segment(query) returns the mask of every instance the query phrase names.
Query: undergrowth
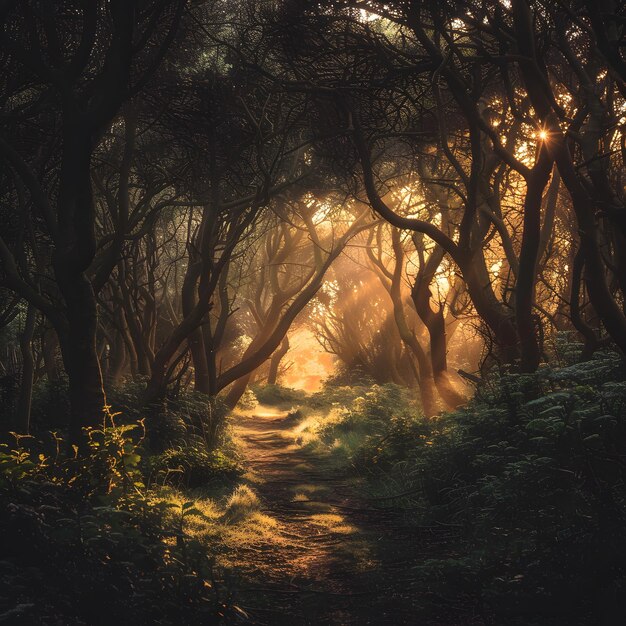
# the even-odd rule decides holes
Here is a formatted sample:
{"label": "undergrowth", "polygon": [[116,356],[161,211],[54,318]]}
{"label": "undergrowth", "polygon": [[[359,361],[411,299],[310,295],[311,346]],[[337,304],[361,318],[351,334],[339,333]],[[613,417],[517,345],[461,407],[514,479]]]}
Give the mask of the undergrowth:
{"label": "undergrowth", "polygon": [[296,404],[302,403],[306,397],[306,393],[301,390],[297,390],[279,385],[271,384],[269,385],[253,385],[252,390],[256,399],[260,404],[282,408],[289,408]]}
{"label": "undergrowth", "polygon": [[567,354],[553,367],[546,366],[533,375],[503,373],[489,377],[466,408],[432,419],[422,418],[409,398],[393,386],[373,387],[349,407],[337,408],[302,425],[300,443],[323,448],[369,479],[367,491],[373,506],[404,510],[409,524],[449,529],[451,538],[440,556],[412,566],[435,604],[453,604],[460,598],[470,598],[486,623],[519,625],[578,624],[626,624],[626,375],[621,357],[605,351],[586,363],[573,363]]}
{"label": "undergrowth", "polygon": [[413,437],[407,437],[407,431],[419,428],[418,404],[406,389],[390,383],[381,386],[375,385],[368,388],[356,387],[328,387],[310,397],[307,403],[306,417],[295,429],[299,443],[319,452],[327,451],[337,462],[365,471],[378,467],[388,467],[393,461],[407,452],[413,444]]}
{"label": "undergrowth", "polygon": [[[111,414],[104,428],[87,430],[85,449],[65,454],[66,443],[53,432],[46,440],[16,435],[14,444],[0,445],[0,534],[2,540],[0,620],[13,624],[99,624],[126,623],[149,624],[210,624],[230,620],[241,613],[221,581],[215,562],[214,541],[221,533],[221,519],[228,513],[211,500],[195,498],[166,484],[156,469],[167,458],[170,465],[185,464],[181,450],[152,459],[145,458],[143,422],[118,426]],[[203,458],[194,466],[207,468],[210,464]],[[227,463],[213,455],[210,463]]]}

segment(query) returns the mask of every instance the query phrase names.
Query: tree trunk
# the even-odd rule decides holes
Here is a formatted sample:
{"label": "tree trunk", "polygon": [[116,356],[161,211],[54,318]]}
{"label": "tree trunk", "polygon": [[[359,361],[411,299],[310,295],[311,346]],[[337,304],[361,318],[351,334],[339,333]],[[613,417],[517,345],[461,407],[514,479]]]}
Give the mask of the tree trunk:
{"label": "tree trunk", "polygon": [[277,382],[279,368],[281,360],[287,353],[290,346],[288,336],[285,336],[279,348],[272,356],[269,369],[267,383],[269,385],[275,385]]}
{"label": "tree trunk", "polygon": [[136,357],[137,367],[137,373],[141,376],[149,376],[151,373],[151,362],[144,341],[144,335],[140,324],[138,320],[138,313],[133,306],[126,281],[126,263],[123,259],[118,265],[120,291],[122,296],[128,332],[132,341]]}
{"label": "tree trunk", "polygon": [[[257,367],[251,370],[233,382],[229,389],[225,399],[225,404],[232,410],[243,395],[253,375],[256,371],[265,361],[261,361]],[[242,361],[254,355],[259,348],[266,342],[272,331],[272,326],[268,325],[266,328],[262,329],[260,333],[252,342],[245,351],[242,357]]]}
{"label": "tree trunk", "polygon": [[570,317],[572,323],[574,327],[584,339],[584,346],[581,356],[581,360],[585,361],[591,358],[595,350],[599,347],[600,343],[599,339],[595,331],[583,318],[580,304],[581,294],[581,283],[584,265],[584,257],[582,253],[582,249],[579,249],[574,258],[571,276]]}
{"label": "tree trunk", "polygon": [[433,314],[433,318],[426,324],[430,338],[430,352],[434,383],[441,398],[449,408],[453,409],[465,404],[467,400],[465,396],[456,390],[448,372],[447,363],[447,341],[445,323],[445,319],[442,308],[439,312]]}
{"label": "tree trunk", "polygon": [[419,365],[419,370],[415,372],[418,382],[422,407],[425,417],[433,417],[437,412],[437,404],[435,396],[435,392],[434,379],[426,355],[422,352],[416,361]]}
{"label": "tree trunk", "polygon": [[238,402],[244,394],[252,376],[252,372],[236,380],[231,386],[226,396],[225,401],[226,406],[231,409],[234,409]]}
{"label": "tree trunk", "polygon": [[395,262],[390,292],[393,305],[394,318],[401,339],[415,359],[416,370],[415,374],[420,388],[423,411],[426,416],[433,416],[436,412],[436,404],[433,391],[433,382],[432,369],[424,351],[414,332],[408,325],[404,310],[401,288],[401,279],[404,266],[404,250],[401,242],[399,230],[395,229],[392,232],[392,240]]}
{"label": "tree trunk", "polygon": [[124,339],[120,333],[114,330],[114,334],[113,343],[110,348],[107,376],[107,383],[112,387],[119,385],[126,360],[126,349]]}
{"label": "tree trunk", "polygon": [[56,351],[59,344],[58,337],[54,329],[47,326],[44,331],[42,337],[42,353],[44,362],[44,366],[47,378],[49,382],[57,382],[59,379],[59,373],[56,362]]}
{"label": "tree trunk", "polygon": [[542,196],[549,179],[552,162],[545,147],[541,145],[537,162],[526,182],[527,187],[524,205],[523,231],[516,288],[515,307],[517,332],[520,344],[520,371],[529,373],[536,371],[539,366],[542,348],[539,342],[533,313],[536,271],[541,239],[541,210]]}
{"label": "tree trunk", "polygon": [[211,384],[208,361],[203,336],[203,332],[201,326],[191,333],[187,339],[188,346],[190,351],[194,372],[194,390],[208,395],[211,393]]}
{"label": "tree trunk", "polygon": [[436,311],[432,309],[431,302],[432,293],[430,288],[436,271],[443,257],[443,250],[441,248],[432,252],[426,264],[419,273],[411,291],[411,296],[416,312],[426,327],[429,334],[430,346],[430,357],[434,383],[441,398],[449,408],[455,408],[465,403],[466,398],[456,391],[447,371],[447,347],[446,324],[443,305],[439,305]]}
{"label": "tree trunk", "polygon": [[32,347],[32,338],[34,333],[36,318],[36,309],[32,304],[28,304],[26,318],[23,331],[20,336],[20,347],[22,359],[22,376],[17,408],[16,423],[16,429],[18,433],[28,434],[30,429],[30,421],[33,381],[35,365]]}
{"label": "tree trunk", "polygon": [[152,372],[145,391],[143,400],[147,405],[163,397],[167,390],[169,368],[171,368],[171,363],[179,351],[179,349],[189,336],[200,324],[205,312],[203,307],[196,306],[189,315],[182,320],[172,331],[165,342],[156,353],[152,367]]}
{"label": "tree trunk", "polygon": [[513,5],[514,23],[516,35],[521,54],[526,58],[520,64],[521,72],[530,101],[540,121],[547,132],[546,149],[556,163],[564,185],[569,193],[579,229],[581,248],[584,257],[585,271],[584,276],[588,294],[595,310],[601,319],[607,331],[622,353],[626,353],[626,316],[609,288],[595,213],[597,206],[595,199],[591,197],[574,164],[568,144],[552,106],[553,95],[547,91],[546,87],[549,83],[545,66],[542,59],[536,56],[532,26],[532,16],[529,6],[522,0],[514,0]]}
{"label": "tree trunk", "polygon": [[92,139],[86,127],[78,120],[64,119],[63,150],[59,187],[58,214],[59,234],[52,261],[56,281],[65,304],[65,320],[57,327],[65,369],[69,379],[71,411],[69,429],[70,442],[78,444],[83,440],[82,427],[100,425],[105,400],[102,377],[96,346],[97,316],[97,304],[92,285],[86,274],[95,256],[96,246],[94,227],[95,223],[95,213],[91,183],[91,166]]}
{"label": "tree trunk", "polygon": [[506,364],[512,364],[519,356],[519,350],[517,333],[514,322],[513,312],[508,310],[496,297],[491,286],[491,279],[486,269],[482,252],[476,252],[481,255],[481,259],[473,259],[463,264],[461,268],[468,293],[477,312],[492,333],[497,346],[499,360]]}
{"label": "tree trunk", "polygon": [[70,425],[69,430],[71,443],[79,443],[82,439],[82,428],[86,426],[97,426],[101,424],[105,399],[101,371],[97,353],[96,342],[97,315],[95,298],[89,282],[83,274],[76,276],[66,277],[61,281],[67,308],[68,325],[64,332],[60,333],[60,342],[64,366],[69,380],[70,408]]}

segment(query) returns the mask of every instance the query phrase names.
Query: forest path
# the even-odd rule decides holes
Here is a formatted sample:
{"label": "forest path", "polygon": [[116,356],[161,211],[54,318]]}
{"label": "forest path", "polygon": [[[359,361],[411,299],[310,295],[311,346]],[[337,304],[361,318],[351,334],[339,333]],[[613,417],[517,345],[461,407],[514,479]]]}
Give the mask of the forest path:
{"label": "forest path", "polygon": [[391,509],[377,509],[359,495],[357,479],[331,467],[326,458],[307,451],[295,442],[294,422],[283,413],[258,411],[252,416],[241,416],[235,429],[249,466],[248,483],[261,499],[262,512],[276,521],[276,530],[271,537],[243,544],[237,550],[238,568],[243,579],[237,586],[237,601],[249,615],[251,623],[276,625],[361,624],[469,624],[473,621],[456,622],[445,609],[446,621],[420,620],[416,616],[425,600],[425,591],[416,579],[414,568],[432,551],[433,545],[447,541],[445,529],[426,529],[411,525],[404,512]]}

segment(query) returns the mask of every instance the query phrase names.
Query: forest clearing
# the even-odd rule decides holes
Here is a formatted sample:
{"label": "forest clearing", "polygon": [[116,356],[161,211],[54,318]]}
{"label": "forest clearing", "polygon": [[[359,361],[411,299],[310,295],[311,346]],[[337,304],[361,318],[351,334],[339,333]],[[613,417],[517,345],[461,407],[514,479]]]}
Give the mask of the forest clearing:
{"label": "forest clearing", "polygon": [[626,613],[626,5],[612,0],[0,0],[0,624],[56,626],[229,625],[621,626]]}

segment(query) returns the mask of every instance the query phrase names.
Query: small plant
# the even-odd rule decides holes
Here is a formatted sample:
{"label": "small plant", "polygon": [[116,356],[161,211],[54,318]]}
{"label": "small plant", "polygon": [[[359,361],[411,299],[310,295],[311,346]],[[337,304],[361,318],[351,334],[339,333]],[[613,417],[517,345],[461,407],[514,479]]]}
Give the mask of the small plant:
{"label": "small plant", "polygon": [[201,444],[184,445],[168,449],[161,453],[150,458],[148,465],[150,474],[156,482],[196,487],[208,484],[216,479],[231,478],[241,473],[241,468],[236,460],[220,449],[209,451]]}
{"label": "small plant", "polygon": [[118,623],[206,624],[217,623],[218,617],[236,609],[216,589],[213,560],[206,545],[187,533],[188,521],[203,514],[191,501],[174,502],[167,491],[157,486],[148,487],[142,468],[144,434],[143,423],[117,425],[115,414],[108,413],[104,427],[85,431],[85,448],[64,455],[65,442],[53,432],[50,443],[15,435],[15,444],[0,447],[0,535],[11,538],[3,550],[3,584],[0,593],[0,613],[5,617],[18,605],[20,614],[11,614],[20,623]]}
{"label": "small plant", "polygon": [[227,501],[223,518],[225,522],[230,524],[240,522],[248,517],[253,513],[259,510],[260,504],[258,497],[255,492],[245,485],[241,485],[235,489]]}
{"label": "small plant", "polygon": [[[626,516],[626,385],[619,355],[597,353],[592,361],[544,369],[533,375],[504,374],[487,381],[479,396],[463,409],[436,420],[417,423],[409,447],[393,434],[368,452],[366,461],[373,462],[380,450],[387,474],[397,493],[411,492],[412,509],[421,511],[420,523],[459,529],[459,537],[449,551],[456,556],[421,563],[416,571],[433,592],[443,597],[473,597],[491,623],[540,623],[524,621],[524,615],[548,615],[542,623],[601,623],[600,606],[610,614],[624,615],[626,534],[623,527]],[[612,589],[608,595],[599,587]]]}
{"label": "small plant", "polygon": [[258,403],[270,406],[275,406],[283,408],[290,408],[305,401],[307,394],[303,391],[277,385],[264,385],[260,386],[254,386],[253,390]]}
{"label": "small plant", "polygon": [[249,411],[254,409],[258,406],[259,402],[253,390],[248,387],[238,402],[236,408],[243,411]]}
{"label": "small plant", "polygon": [[[383,467],[412,446],[419,435],[416,429],[418,418],[416,404],[411,400],[407,391],[393,384],[375,385],[355,398],[351,389],[351,401],[344,405],[332,403],[335,408],[321,417],[316,427],[317,438],[324,444],[331,447],[335,452],[344,454],[350,462],[359,469],[372,469],[376,466]],[[339,388],[343,394],[347,394],[347,389]]]}
{"label": "small plant", "polygon": [[145,386],[145,381],[130,381],[110,392],[111,404],[118,408],[125,415],[126,419],[136,421],[145,417],[150,426],[149,433],[150,444],[153,449],[165,450],[172,447],[183,446],[193,442],[201,442],[208,449],[218,448],[223,444],[227,436],[228,416],[230,411],[221,399],[193,391],[181,390],[175,395],[168,396],[151,405],[145,406],[141,399]]}

